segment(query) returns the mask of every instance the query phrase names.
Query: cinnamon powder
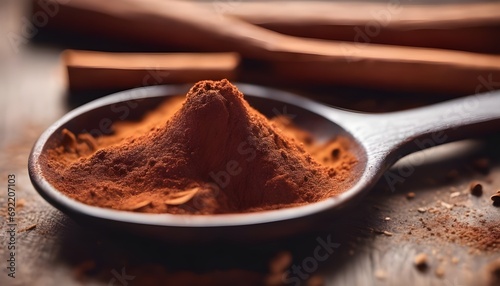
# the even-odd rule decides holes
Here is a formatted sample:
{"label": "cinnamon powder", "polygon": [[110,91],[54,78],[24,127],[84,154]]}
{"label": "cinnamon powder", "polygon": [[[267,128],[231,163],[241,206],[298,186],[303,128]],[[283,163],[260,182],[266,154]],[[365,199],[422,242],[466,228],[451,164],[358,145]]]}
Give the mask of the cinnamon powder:
{"label": "cinnamon powder", "polygon": [[320,201],[339,194],[352,184],[351,174],[357,158],[349,151],[349,141],[345,138],[336,138],[325,144],[315,144],[310,134],[293,126],[290,121],[280,117],[269,120],[249,105],[237,88],[226,80],[218,81],[202,81],[193,86],[185,98],[175,98],[169,100],[138,122],[118,122],[113,125],[113,135],[94,137],[87,133],[75,134],[68,130],[63,130],[62,138],[55,148],[49,149],[42,157],[45,163],[44,174],[52,185],[68,196],[86,204],[115,209],[153,213],[196,214],[215,214],[269,210],[302,205]]}

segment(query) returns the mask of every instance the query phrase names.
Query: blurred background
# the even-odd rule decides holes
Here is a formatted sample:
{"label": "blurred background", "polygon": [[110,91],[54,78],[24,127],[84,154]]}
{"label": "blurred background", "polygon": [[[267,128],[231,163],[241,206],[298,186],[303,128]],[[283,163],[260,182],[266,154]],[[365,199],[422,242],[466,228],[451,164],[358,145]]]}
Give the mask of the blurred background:
{"label": "blurred background", "polygon": [[[19,222],[22,232],[18,233],[20,262],[18,279],[10,279],[2,272],[0,285],[368,285],[500,285],[498,260],[500,251],[499,212],[485,195],[478,203],[463,195],[450,197],[450,193],[463,191],[472,179],[484,182],[488,194],[500,189],[498,134],[446,145],[429,151],[430,156],[391,190],[383,179],[369,197],[344,217],[325,222],[325,229],[284,241],[251,245],[238,243],[204,246],[174,246],[95,232],[81,227],[43,201],[30,184],[26,168],[28,152],[42,131],[68,111],[95,98],[121,90],[149,85],[191,83],[206,79],[227,79],[288,90],[333,106],[367,112],[386,112],[426,105],[452,98],[500,89],[500,1],[437,1],[405,0],[355,1],[298,1],[205,0],[201,1],[131,0],[102,1],[96,0],[0,0],[0,147],[2,183],[11,172],[18,176]],[[444,208],[441,202],[455,206],[449,214],[465,226],[450,237],[421,227],[423,219],[441,229],[451,221],[430,213],[416,215],[418,207]],[[318,238],[329,238],[340,246],[328,259],[300,275],[295,273],[292,266],[302,266],[318,244]],[[423,251],[429,254],[429,268],[423,272],[413,267],[413,256]],[[410,160],[404,158],[391,172],[399,172]],[[418,194],[413,201],[406,198],[408,191]],[[133,279],[119,280],[123,271]],[[475,242],[489,238],[487,246]],[[486,172],[476,162],[486,162]]]}

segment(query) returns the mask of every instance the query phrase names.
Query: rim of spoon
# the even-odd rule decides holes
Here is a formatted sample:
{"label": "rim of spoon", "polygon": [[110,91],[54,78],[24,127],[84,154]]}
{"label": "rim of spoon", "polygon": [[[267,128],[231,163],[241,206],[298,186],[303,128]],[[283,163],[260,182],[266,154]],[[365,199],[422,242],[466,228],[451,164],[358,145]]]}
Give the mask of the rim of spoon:
{"label": "rim of spoon", "polygon": [[[208,215],[178,214],[164,213],[160,214],[142,213],[99,207],[85,204],[66,196],[47,181],[43,174],[39,159],[52,135],[75,117],[100,107],[131,100],[162,97],[166,98],[185,93],[191,85],[163,85],[157,86],[142,87],[115,93],[83,105],[69,112],[54,123],[38,138],[30,154],[28,165],[30,179],[40,195],[57,208],[65,212],[76,213],[91,217],[113,221],[147,225],[198,228],[196,227],[226,227],[262,224],[295,219],[341,208],[362,195],[372,180],[373,174],[370,170],[373,166],[369,167],[370,162],[366,162],[352,186],[338,195],[321,201],[299,206],[264,211]],[[328,107],[309,99],[281,90],[249,84],[235,83],[246,97],[259,97],[290,104],[314,113],[324,118],[325,115],[312,109],[318,108],[329,112],[350,113],[342,110]],[[333,124],[339,124],[330,119],[325,118]],[[338,125],[344,130],[344,126]],[[357,142],[363,148],[361,143]]]}

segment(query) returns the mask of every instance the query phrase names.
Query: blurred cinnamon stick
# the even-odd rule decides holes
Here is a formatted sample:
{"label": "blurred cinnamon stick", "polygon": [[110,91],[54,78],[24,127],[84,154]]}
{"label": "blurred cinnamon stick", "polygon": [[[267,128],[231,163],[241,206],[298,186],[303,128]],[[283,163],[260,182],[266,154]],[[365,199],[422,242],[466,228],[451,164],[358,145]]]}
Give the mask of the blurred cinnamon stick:
{"label": "blurred cinnamon stick", "polygon": [[[332,41],[294,37],[274,32],[231,17],[227,17],[198,5],[181,1],[138,0],[122,0],[118,6],[112,2],[93,0],[73,0],[59,6],[59,15],[52,18],[50,22],[79,31],[94,33],[109,37],[129,37],[129,41],[144,41],[153,45],[167,47],[172,45],[203,50],[216,50],[235,51],[246,57],[270,62],[276,74],[293,82],[300,81],[311,84],[324,83],[394,90],[449,93],[462,95],[476,92],[482,78],[490,78],[496,82],[500,81],[500,56],[439,49]],[[491,83],[491,87],[500,88]]]}
{"label": "blurred cinnamon stick", "polygon": [[[248,28],[242,28],[241,23],[234,26],[236,18],[282,33],[295,36],[352,42],[442,48],[477,52],[500,53],[500,3],[478,3],[414,5],[401,1],[390,1],[386,3],[364,3],[312,1],[220,1],[210,2],[147,0],[102,1],[96,0],[74,0],[61,3],[57,0],[39,1],[33,0],[36,12],[50,14],[46,27],[76,31],[90,35],[102,35],[109,38],[132,42],[140,41],[145,44],[166,48],[178,48],[199,51],[234,51],[234,46],[242,47],[234,42],[229,46],[221,40],[227,40],[227,30],[234,29],[235,32],[246,32]],[[58,7],[51,9],[58,12],[51,13],[49,7]]]}
{"label": "blurred cinnamon stick", "polygon": [[177,53],[165,54],[143,53],[117,53],[86,51],[67,50],[63,54],[63,60],[67,69],[69,86],[70,90],[101,90],[124,89],[141,86],[176,83],[189,83],[207,79],[218,80],[225,78],[234,80],[236,76],[236,70],[239,64],[239,56],[235,53],[204,53],[200,54],[192,53]]}
{"label": "blurred cinnamon stick", "polygon": [[463,3],[420,5],[408,4],[404,1],[389,1],[382,3],[376,3],[308,1],[289,1],[285,3],[272,1],[246,1],[237,3],[224,11],[225,15],[239,18],[251,23],[282,33],[295,36],[343,41],[353,41],[396,45],[428,47],[490,53],[500,53],[500,3]]}
{"label": "blurred cinnamon stick", "polygon": [[[310,57],[306,61],[290,60],[275,62],[273,66],[275,73],[287,78],[291,81],[312,84],[329,84],[345,86],[355,86],[382,90],[427,93],[436,93],[459,96],[500,89],[500,55],[493,55],[436,49],[377,45],[356,47],[352,44],[344,46],[340,45],[325,44],[322,48],[320,44],[313,48],[318,50],[316,58]],[[347,55],[352,52],[352,56]]]}
{"label": "blurred cinnamon stick", "polygon": [[[368,50],[357,51],[353,45],[352,58],[347,58],[332,49],[329,54],[322,52],[321,46],[317,42],[315,46],[304,46],[300,48],[313,54],[316,47],[320,50],[315,57],[309,57],[305,60],[285,60],[272,62],[269,70],[263,72],[262,76],[275,78],[277,82],[291,82],[305,84],[330,84],[352,86],[361,86],[383,90],[425,92],[452,94],[470,94],[500,88],[500,56],[443,50],[401,47],[384,47],[370,46]],[[116,89],[122,89],[155,84],[180,83],[189,83],[205,79],[216,79],[227,78],[231,80],[239,80],[238,67],[240,58],[234,53],[217,53],[187,54],[177,53],[167,54],[95,52],[70,50],[65,52],[63,58],[68,71],[69,85],[71,90]],[[356,56],[359,51],[362,55]]]}

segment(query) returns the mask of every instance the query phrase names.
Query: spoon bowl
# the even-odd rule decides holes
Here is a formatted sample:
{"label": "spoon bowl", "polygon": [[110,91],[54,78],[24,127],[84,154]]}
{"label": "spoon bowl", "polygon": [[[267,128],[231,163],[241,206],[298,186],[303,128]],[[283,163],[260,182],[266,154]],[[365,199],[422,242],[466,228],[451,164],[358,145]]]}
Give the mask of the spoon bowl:
{"label": "spoon bowl", "polygon": [[500,129],[500,94],[490,93],[463,98],[427,107],[406,111],[381,114],[365,114],[336,109],[284,91],[247,84],[236,84],[247,100],[252,106],[268,117],[279,115],[289,116],[297,126],[308,131],[319,141],[324,141],[340,135],[351,139],[351,151],[356,155],[358,162],[352,173],[352,184],[347,190],[339,195],[319,202],[297,207],[259,212],[231,214],[201,215],[150,214],[116,210],[87,205],[66,196],[49,183],[44,175],[44,166],[40,158],[42,153],[60,143],[61,130],[65,128],[74,131],[88,132],[95,136],[107,134],[110,122],[137,119],[169,97],[186,94],[190,86],[185,85],[145,87],[117,93],[88,103],[68,113],[46,130],[35,144],[30,155],[28,164],[30,179],[41,196],[55,207],[82,224],[161,240],[179,242],[194,242],[219,240],[246,241],[257,241],[277,239],[313,230],[324,221],[354,203],[370,190],[387,169],[403,155],[447,142]]}

